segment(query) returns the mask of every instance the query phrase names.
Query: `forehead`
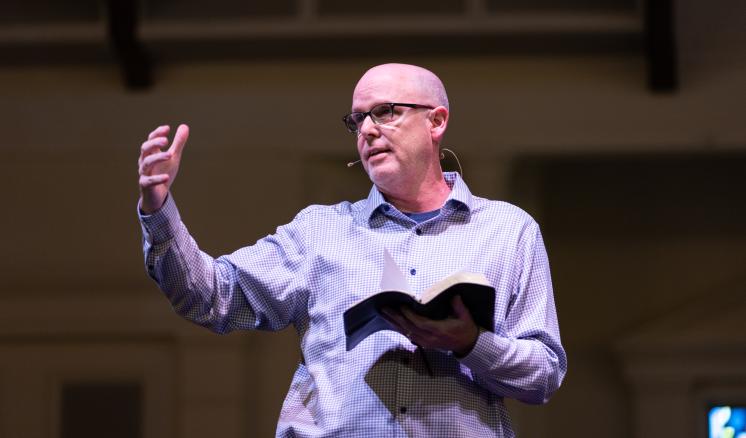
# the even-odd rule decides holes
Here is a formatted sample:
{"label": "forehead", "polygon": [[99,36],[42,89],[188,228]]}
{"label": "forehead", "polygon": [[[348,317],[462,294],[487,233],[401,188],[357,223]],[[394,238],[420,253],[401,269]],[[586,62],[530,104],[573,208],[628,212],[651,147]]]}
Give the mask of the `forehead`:
{"label": "forehead", "polygon": [[418,87],[416,81],[411,76],[406,74],[388,71],[383,71],[379,72],[368,72],[359,81],[353,93],[352,106],[352,111],[366,111],[376,104],[387,102],[418,103],[422,99],[422,95],[421,87]]}

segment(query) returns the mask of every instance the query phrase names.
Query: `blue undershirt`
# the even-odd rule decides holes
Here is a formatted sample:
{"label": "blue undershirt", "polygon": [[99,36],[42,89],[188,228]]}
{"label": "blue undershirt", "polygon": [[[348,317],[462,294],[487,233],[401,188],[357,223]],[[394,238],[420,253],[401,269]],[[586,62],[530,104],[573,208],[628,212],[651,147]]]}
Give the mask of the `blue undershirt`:
{"label": "blue undershirt", "polygon": [[440,213],[440,208],[432,211],[419,213],[403,213],[407,216],[412,219],[419,224],[436,216]]}

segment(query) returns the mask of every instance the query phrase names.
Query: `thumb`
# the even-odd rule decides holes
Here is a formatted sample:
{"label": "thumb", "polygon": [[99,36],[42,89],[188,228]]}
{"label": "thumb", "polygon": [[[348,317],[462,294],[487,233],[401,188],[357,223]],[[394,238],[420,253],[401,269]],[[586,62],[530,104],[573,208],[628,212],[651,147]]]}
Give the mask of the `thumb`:
{"label": "thumb", "polygon": [[455,295],[451,302],[453,310],[455,315],[458,319],[467,321],[472,319],[471,315],[469,311],[466,307],[460,295]]}
{"label": "thumb", "polygon": [[185,124],[181,124],[178,128],[174,137],[174,139],[168,151],[175,155],[180,156],[184,148],[186,143],[189,136],[189,127]]}

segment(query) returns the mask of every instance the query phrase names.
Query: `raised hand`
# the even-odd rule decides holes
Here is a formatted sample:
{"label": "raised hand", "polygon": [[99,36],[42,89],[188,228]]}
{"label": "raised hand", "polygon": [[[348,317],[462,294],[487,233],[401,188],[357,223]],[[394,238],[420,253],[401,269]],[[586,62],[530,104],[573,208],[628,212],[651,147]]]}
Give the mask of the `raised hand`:
{"label": "raised hand", "polygon": [[139,171],[139,184],[141,195],[140,209],[147,215],[160,209],[165,201],[171,186],[177,174],[183,150],[189,135],[189,127],[183,124],[178,127],[172,143],[169,145],[168,135],[171,127],[167,125],[160,126],[150,133],[147,140],[142,144],[140,156],[138,161]]}

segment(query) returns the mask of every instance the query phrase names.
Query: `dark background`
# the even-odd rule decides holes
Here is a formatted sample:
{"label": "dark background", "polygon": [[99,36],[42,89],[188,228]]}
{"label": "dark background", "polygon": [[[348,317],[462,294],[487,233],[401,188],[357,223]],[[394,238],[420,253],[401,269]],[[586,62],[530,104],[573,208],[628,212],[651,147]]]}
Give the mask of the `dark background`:
{"label": "dark background", "polygon": [[371,184],[360,167],[345,167],[357,157],[353,139],[339,120],[349,110],[353,86],[367,67],[383,62],[407,62],[429,67],[443,79],[450,96],[452,117],[445,145],[459,153],[466,180],[476,195],[513,201],[541,223],[550,258],[563,340],[569,354],[569,371],[564,385],[547,406],[509,405],[520,437],[704,437],[706,406],[723,401],[746,403],[745,293],[746,194],[746,3],[736,0],[710,2],[489,0],[352,2],[331,0],[111,1],[5,1],[0,8],[0,191],[3,206],[0,263],[0,437],[106,436],[104,425],[142,437],[271,436],[299,353],[295,332],[214,335],[179,319],[144,272],[136,212],[138,147],[155,125],[188,122],[193,130],[173,192],[187,225],[204,250],[216,256],[254,242],[309,204],[364,198]]}

